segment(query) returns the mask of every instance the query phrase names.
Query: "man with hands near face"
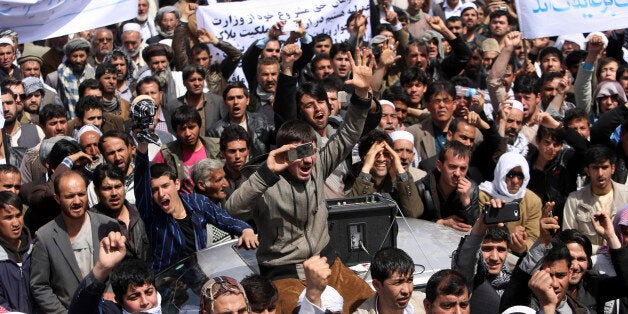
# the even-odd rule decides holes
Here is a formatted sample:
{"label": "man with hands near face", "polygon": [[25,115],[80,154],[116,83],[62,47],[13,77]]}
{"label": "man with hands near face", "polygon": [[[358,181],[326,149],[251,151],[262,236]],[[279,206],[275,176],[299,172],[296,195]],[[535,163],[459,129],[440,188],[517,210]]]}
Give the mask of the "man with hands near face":
{"label": "man with hands near face", "polygon": [[471,152],[470,148],[457,141],[451,141],[444,146],[440,152],[435,171],[416,183],[425,214],[420,219],[430,220],[439,224],[464,232],[471,230],[471,224],[477,218],[479,209],[478,200],[479,194],[477,185],[470,179],[466,178]]}
{"label": "man with hands near face", "polygon": [[[329,280],[345,299],[347,306],[357,304],[370,296],[372,290],[360,279],[344,266],[331,250],[325,202],[325,180],[350,153],[362,131],[372,99],[369,89],[372,78],[372,58],[365,58],[358,52],[355,61],[350,57],[354,74],[352,79],[345,82],[354,86],[355,92],[352,97],[343,124],[324,146],[318,144],[316,131],[305,121],[293,120],[285,122],[277,132],[276,141],[278,148],[270,152],[266,162],[232,193],[225,206],[229,213],[241,219],[253,218],[257,226],[267,226],[259,230],[260,247],[257,252],[257,260],[260,267],[261,274],[273,280],[278,289],[280,297],[278,305],[285,301],[287,305],[295,305],[297,296],[291,293],[293,285],[301,284],[298,279],[303,273],[301,264],[307,257],[315,255],[326,256],[332,270],[332,277],[340,280]],[[297,105],[292,110],[306,110],[310,107],[327,107],[326,97],[320,100],[318,95],[302,89],[296,92],[295,98]],[[312,143],[316,153],[292,161],[288,159],[288,152],[305,143]]]}
{"label": "man with hands near face", "polygon": [[413,218],[417,218],[421,216],[423,212],[422,204],[419,200],[418,191],[413,178],[405,169],[398,154],[393,149],[393,141],[386,133],[380,130],[373,130],[362,139],[358,145],[359,149],[359,154],[362,161],[362,168],[350,192],[350,196],[368,195],[376,192],[381,193],[389,193],[398,204],[404,216],[408,216]]}

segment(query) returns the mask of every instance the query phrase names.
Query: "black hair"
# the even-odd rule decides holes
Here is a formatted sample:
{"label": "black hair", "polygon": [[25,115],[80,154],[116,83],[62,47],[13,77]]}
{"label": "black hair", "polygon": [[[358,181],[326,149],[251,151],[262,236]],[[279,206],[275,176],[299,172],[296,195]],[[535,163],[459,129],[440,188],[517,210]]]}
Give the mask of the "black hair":
{"label": "black hair", "polygon": [[196,73],[200,74],[203,79],[204,79],[206,75],[206,71],[199,65],[191,64],[187,64],[182,71],[182,75],[183,81],[186,81],[191,75]]}
{"label": "black hair", "polygon": [[448,130],[450,132],[453,134],[457,132],[460,124],[465,124],[473,126],[465,120],[463,119],[452,118],[451,122],[449,123]]}
{"label": "black hair", "polygon": [[219,148],[220,146],[220,151],[225,151],[227,147],[228,143],[237,140],[241,140],[245,142],[248,148],[250,145],[248,135],[245,129],[241,126],[237,124],[231,124],[223,129],[223,131],[220,137]]}
{"label": "black hair", "polygon": [[569,251],[564,242],[552,240],[552,247],[545,255],[542,262],[543,267],[549,266],[553,263],[563,260],[567,261],[567,267],[570,268],[572,261],[572,257]]}
{"label": "black hair", "polygon": [[141,95],[141,86],[145,84],[155,83],[157,86],[159,91],[163,91],[163,87],[157,77],[151,75],[143,78],[137,82],[135,87],[136,91],[136,95]]}
{"label": "black hair", "polygon": [[21,215],[23,212],[23,204],[20,197],[11,191],[0,191],[0,208],[6,208],[7,206],[11,206],[16,208],[19,212]]}
{"label": "black hair", "polygon": [[574,229],[567,229],[557,233],[555,238],[560,241],[566,245],[573,243],[580,245],[583,249],[587,257],[588,261],[588,269],[591,269],[593,265],[591,258],[592,254],[592,245],[590,239],[578,230]]}
{"label": "black hair", "polygon": [[308,95],[318,100],[323,100],[327,103],[328,109],[330,105],[326,90],[322,85],[312,82],[306,82],[302,84],[297,88],[296,98],[297,108],[297,117],[300,118],[302,113],[302,104],[301,100],[304,95]]}
{"label": "black hair", "polygon": [[79,88],[79,98],[82,98],[87,88],[92,89],[97,89],[102,90],[101,85],[101,84],[98,80],[94,79],[87,79],[80,83]]}
{"label": "black hair", "polygon": [[540,125],[537,131],[536,139],[537,143],[541,142],[543,139],[547,138],[555,142],[560,144],[564,144],[565,139],[564,130],[560,129],[551,129],[547,128],[544,126]]}
{"label": "black hair", "polygon": [[453,77],[449,80],[452,85],[456,86],[469,87],[473,87],[474,83],[473,82],[469,77],[459,75]]}
{"label": "black hair", "polygon": [[616,73],[616,80],[619,81],[621,77],[624,73],[624,72],[628,71],[628,64],[620,64]]}
{"label": "black hair", "polygon": [[406,252],[401,249],[393,247],[387,247],[381,249],[375,253],[371,262],[370,270],[372,279],[377,280],[383,283],[386,279],[391,277],[396,272],[405,275],[413,275],[415,267],[413,260]]}
{"label": "black hair", "polygon": [[20,170],[15,166],[10,164],[0,164],[0,173],[13,173],[20,174]]}
{"label": "black hair", "polygon": [[157,164],[153,164],[150,168],[150,171],[151,179],[155,179],[159,178],[163,176],[168,176],[169,179],[174,181],[178,179],[177,175],[174,172],[167,164],[163,163],[155,163]]}
{"label": "black hair", "polygon": [[54,144],[47,159],[50,169],[56,169],[58,165],[62,162],[64,158],[81,151],[81,147],[76,141],[72,141],[65,139],[61,139]]}
{"label": "black hair", "polygon": [[245,96],[248,98],[250,97],[248,89],[244,83],[240,81],[234,81],[236,82],[229,83],[225,88],[222,95],[223,99],[223,101],[227,99],[226,98],[230,90],[233,89],[237,88],[238,89],[242,89]]}
{"label": "black hair", "polygon": [[402,87],[397,85],[393,85],[384,91],[384,92],[381,98],[392,102],[399,101],[405,103],[407,106],[410,102],[410,99],[408,95]]}
{"label": "black hair", "polygon": [[565,114],[563,120],[564,125],[568,126],[574,121],[583,119],[588,122],[588,115],[586,111],[582,108],[578,107],[565,111]]}
{"label": "black hair", "polygon": [[554,80],[555,79],[564,77],[563,76],[563,74],[559,72],[550,72],[546,73],[543,73],[543,74],[539,80],[537,81],[537,85],[536,89],[539,93],[542,90],[543,86],[546,82],[550,82]]}
{"label": "black hair", "polygon": [[604,163],[605,161],[609,161],[611,165],[615,164],[617,159],[616,154],[611,149],[606,146],[602,145],[592,145],[585,151],[584,160],[586,166]]}
{"label": "black hair", "polygon": [[172,129],[176,131],[178,127],[185,124],[190,121],[195,122],[200,127],[202,123],[202,119],[198,111],[195,107],[189,106],[181,106],[177,108],[172,114],[171,121]]}
{"label": "black hair", "polygon": [[252,274],[244,278],[241,282],[242,287],[243,287],[250,306],[251,310],[257,312],[262,312],[266,309],[270,310],[274,309],[279,296],[278,291],[272,281],[265,277],[256,274]]}
{"label": "black hair", "polygon": [[335,76],[331,76],[327,77],[320,81],[319,83],[323,88],[326,92],[337,92],[342,90],[344,83],[339,77]]}
{"label": "black hair", "polygon": [[390,24],[386,23],[381,23],[375,30],[375,35],[379,35],[382,31],[388,31],[392,33],[394,33],[394,29],[393,28]]}
{"label": "black hair", "polygon": [[102,183],[105,179],[105,178],[109,178],[115,180],[119,180],[123,185],[125,182],[125,176],[120,168],[112,164],[106,163],[97,166],[93,173],[92,179],[96,190],[100,190]]}
{"label": "black hair", "polygon": [[211,56],[211,54],[208,46],[205,44],[197,43],[199,44],[195,44],[191,49],[191,54],[194,55],[200,54],[200,53],[204,51],[209,55]]}
{"label": "black hair", "polygon": [[313,37],[313,42],[316,43],[324,41],[329,40],[333,43],[331,36],[325,33],[319,33]]}
{"label": "black hair", "polygon": [[400,86],[404,86],[414,81],[418,81],[424,85],[428,85],[429,81],[428,75],[424,70],[417,66],[413,66],[401,72],[400,81]]}
{"label": "black hair", "polygon": [[67,112],[65,108],[61,106],[54,104],[48,104],[43,106],[39,113],[39,122],[42,127],[50,120],[54,118],[63,118],[63,117],[67,118]]}
{"label": "black hair", "polygon": [[426,296],[425,298],[430,302],[434,302],[439,295],[451,295],[460,296],[469,291],[468,284],[466,278],[457,271],[449,269],[444,269],[437,272],[430,277],[427,283],[425,292]]}
{"label": "black hair", "polygon": [[116,66],[110,63],[101,63],[96,67],[95,74],[95,78],[98,80],[104,75],[108,73],[112,74],[117,75],[118,71]]}
{"label": "black hair", "polygon": [[618,60],[612,57],[602,57],[604,58],[600,58],[597,62],[596,73],[596,78],[600,79],[599,78],[603,67],[613,62],[617,64],[619,69],[619,66],[620,62],[618,62]]}
{"label": "black hair", "polygon": [[513,84],[512,89],[514,93],[531,94],[538,94],[540,91],[540,86],[537,86],[538,78],[534,75],[521,75],[516,78]]}
{"label": "black hair", "polygon": [[147,284],[155,286],[155,276],[153,271],[149,264],[139,259],[131,258],[124,260],[114,267],[111,273],[110,278],[111,286],[116,300],[119,304],[123,304],[123,297],[126,293],[129,287],[140,287]]}
{"label": "black hair", "polygon": [[459,22],[463,22],[462,18],[459,16],[454,16],[456,15],[452,16],[446,19],[445,23],[452,23]]}
{"label": "black hair", "polygon": [[432,97],[440,93],[445,93],[449,95],[453,98],[455,98],[456,94],[455,88],[453,84],[448,81],[437,81],[429,84],[424,96],[424,100],[430,101]]}
{"label": "black hair", "polygon": [[130,146],[135,143],[134,142],[130,135],[127,133],[122,131],[114,130],[109,130],[102,135],[99,140],[98,147],[101,154],[105,154],[104,143],[107,138],[117,138],[123,140],[123,141],[126,147]]}
{"label": "black hair", "polygon": [[336,54],[340,52],[345,53],[351,53],[352,49],[352,47],[346,42],[340,42],[342,43],[337,43],[332,45],[330,52],[330,57],[331,55],[332,59],[336,56]]}
{"label": "black hair", "polygon": [[3,87],[5,86],[1,87],[0,88],[0,95],[8,94],[12,96],[11,97],[15,99],[15,95],[12,91],[12,90],[7,87]]}
{"label": "black hair", "polygon": [[332,60],[331,56],[328,54],[322,54],[320,55],[316,55],[312,60],[310,64],[311,64],[312,71],[313,70],[314,70],[319,62],[325,60]]}
{"label": "black hair", "polygon": [[495,227],[489,227],[486,232],[485,239],[490,241],[497,242],[505,241],[509,245],[511,240],[509,232],[503,228]]}
{"label": "black hair", "polygon": [[538,57],[538,61],[541,62],[546,56],[550,55],[554,55],[558,58],[561,65],[565,63],[564,57],[562,53],[562,51],[555,47],[551,46],[550,46],[541,50]]}
{"label": "black hair", "polygon": [[582,61],[586,59],[587,53],[586,51],[582,50],[575,50],[571,52],[565,57],[565,65],[569,68],[575,65],[579,65]]}
{"label": "black hair", "polygon": [[441,150],[438,156],[438,161],[444,162],[447,151],[452,151],[454,157],[461,158],[467,157],[470,158],[471,154],[471,149],[465,145],[458,141],[453,140],[448,142]]}
{"label": "black hair", "polygon": [[308,143],[316,141],[316,134],[314,130],[310,125],[303,121],[299,120],[290,120],[283,123],[277,132],[276,139],[276,144],[278,148],[286,144],[295,143]]}
{"label": "black hair", "polygon": [[386,142],[390,147],[394,147],[393,141],[389,135],[385,132],[381,130],[377,129],[373,129],[368,133],[361,138],[358,143],[358,152],[361,159],[363,159],[366,155],[370,149],[375,143]]}
{"label": "black hair", "polygon": [[510,15],[508,11],[501,10],[497,10],[490,13],[489,18],[489,22],[495,18],[506,16],[507,18],[507,22],[510,26],[511,25],[515,24],[514,18]]}
{"label": "black hair", "polygon": [[99,110],[104,111],[103,104],[99,101],[97,97],[93,96],[87,96],[85,97],[81,97],[78,101],[75,108],[75,114],[79,119],[83,119],[85,112],[96,109]]}

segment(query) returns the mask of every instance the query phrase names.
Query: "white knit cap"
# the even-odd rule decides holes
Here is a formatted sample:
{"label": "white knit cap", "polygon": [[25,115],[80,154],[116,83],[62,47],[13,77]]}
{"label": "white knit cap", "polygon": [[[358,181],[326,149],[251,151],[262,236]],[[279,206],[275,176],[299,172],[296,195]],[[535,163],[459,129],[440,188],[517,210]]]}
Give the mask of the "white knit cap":
{"label": "white knit cap", "polygon": [[128,24],[124,24],[123,28],[123,32],[132,31],[142,32],[141,31],[141,27],[139,24],[135,23],[126,23]]}
{"label": "white knit cap", "polygon": [[99,136],[102,136],[103,134],[99,128],[93,125],[87,124],[83,126],[76,132],[75,137],[76,141],[80,141],[80,137],[85,133],[91,131],[95,132],[99,134]]}
{"label": "white knit cap", "polygon": [[382,106],[384,105],[388,105],[391,106],[395,111],[396,109],[395,105],[391,102],[387,100],[382,100],[384,99],[380,100],[379,101]]}

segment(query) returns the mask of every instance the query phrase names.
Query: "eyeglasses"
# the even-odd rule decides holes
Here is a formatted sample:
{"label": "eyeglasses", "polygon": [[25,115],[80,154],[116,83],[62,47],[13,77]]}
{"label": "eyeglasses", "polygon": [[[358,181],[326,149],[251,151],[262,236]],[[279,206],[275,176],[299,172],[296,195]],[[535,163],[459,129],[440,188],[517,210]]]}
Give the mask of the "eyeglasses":
{"label": "eyeglasses", "polygon": [[508,179],[512,179],[516,177],[521,180],[524,180],[525,178],[524,174],[522,172],[516,171],[511,171],[507,173],[506,176]]}
{"label": "eyeglasses", "polygon": [[27,99],[27,95],[25,94],[15,94],[16,98],[16,101],[20,101],[26,99]]}
{"label": "eyeglasses", "polygon": [[114,39],[110,38],[97,38],[97,41],[100,43],[106,42],[110,42]]}
{"label": "eyeglasses", "polygon": [[454,100],[450,98],[446,98],[444,99],[432,99],[430,100],[430,104],[434,105],[438,105],[438,104],[442,103],[447,105],[452,103],[453,101]]}

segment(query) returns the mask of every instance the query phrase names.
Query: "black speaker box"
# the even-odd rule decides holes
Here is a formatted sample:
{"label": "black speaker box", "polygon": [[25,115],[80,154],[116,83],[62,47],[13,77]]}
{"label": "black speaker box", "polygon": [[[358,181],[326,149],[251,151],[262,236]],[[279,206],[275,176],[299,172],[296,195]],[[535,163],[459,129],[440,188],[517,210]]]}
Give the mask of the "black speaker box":
{"label": "black speaker box", "polygon": [[372,257],[381,247],[396,247],[397,227],[396,218],[396,204],[387,196],[370,195],[364,196],[327,200],[326,204],[329,211],[328,222],[330,237],[330,243],[345,265],[351,266],[362,263],[370,263]]}

